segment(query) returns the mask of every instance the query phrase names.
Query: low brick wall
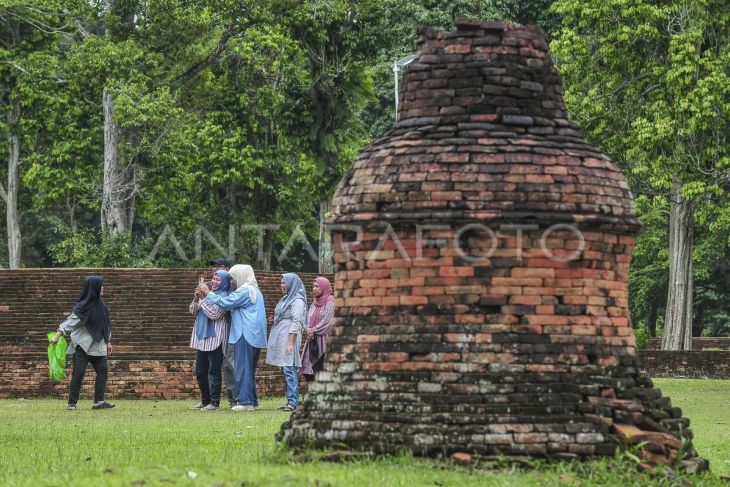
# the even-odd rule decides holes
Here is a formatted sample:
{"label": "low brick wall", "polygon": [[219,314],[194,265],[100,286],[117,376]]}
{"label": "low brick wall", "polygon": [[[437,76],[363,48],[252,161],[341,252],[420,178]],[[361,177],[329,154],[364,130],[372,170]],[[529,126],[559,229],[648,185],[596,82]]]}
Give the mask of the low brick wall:
{"label": "low brick wall", "polygon": [[[193,375],[194,358],[180,358],[182,359],[109,360],[109,377],[107,391],[107,399],[123,398],[128,399],[148,398],[153,399],[198,399],[198,387]],[[16,360],[0,360],[0,398],[33,397],[52,397],[63,398],[67,396],[71,370],[70,358],[67,370],[68,378],[61,382],[51,382],[48,378],[48,363],[37,358]],[[278,368],[265,366],[261,358],[257,378],[258,396],[283,396],[283,376]],[[95,375],[90,364],[82,387],[82,399],[90,399],[93,394],[93,387]],[[221,399],[225,404],[225,386],[223,386]],[[303,380],[302,388],[306,391],[306,381]],[[191,351],[188,356],[193,356]]]}
{"label": "low brick wall", "polygon": [[665,378],[699,378],[730,379],[730,351],[726,350],[718,351],[675,351],[643,350],[639,352],[642,368],[650,377]]}
{"label": "low brick wall", "polygon": [[[695,337],[691,339],[692,346],[692,350],[705,350],[709,349],[716,350],[730,350],[730,337]],[[661,338],[650,338],[646,349],[655,350],[661,350]]]}
{"label": "low brick wall", "polygon": [[[68,380],[53,384],[48,377],[46,333],[52,331],[70,312],[79,295],[84,277],[95,273],[105,276],[105,301],[109,307],[113,330],[114,353],[110,358],[108,398],[195,399],[199,392],[193,375],[194,351],[188,348],[194,320],[187,310],[200,273],[212,274],[211,270],[189,269],[24,269],[0,271],[0,398],[29,397],[54,397],[65,398],[68,392]],[[280,368],[265,365],[265,351],[259,359],[257,381],[259,396],[284,395],[284,382]],[[257,272],[256,276],[265,299],[267,315],[271,314],[281,294],[279,286],[281,272]],[[89,366],[82,393],[84,399],[93,394],[94,370]],[[309,291],[315,274],[300,274]],[[71,374],[70,360],[66,371]],[[307,390],[304,380],[301,388]]]}

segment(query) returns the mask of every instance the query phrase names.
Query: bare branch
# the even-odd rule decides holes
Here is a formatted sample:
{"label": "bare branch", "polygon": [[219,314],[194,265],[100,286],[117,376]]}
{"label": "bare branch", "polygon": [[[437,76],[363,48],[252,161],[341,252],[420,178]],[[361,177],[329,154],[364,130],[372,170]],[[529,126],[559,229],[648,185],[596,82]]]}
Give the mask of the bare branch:
{"label": "bare branch", "polygon": [[9,65],[27,75],[32,76],[32,74],[24,68],[21,66],[10,61],[0,61],[0,63]]}
{"label": "bare branch", "polygon": [[59,33],[63,34],[67,25],[64,25],[59,28],[55,28],[40,21],[21,16],[13,12],[9,11],[8,13],[13,16],[17,18],[21,21],[26,23],[47,34],[55,34]]}
{"label": "bare branch", "polygon": [[86,29],[78,18],[74,16],[71,12],[64,8],[63,13],[73,20],[74,24],[75,24],[77,29],[82,36],[82,37],[86,37],[90,35],[90,33]]}

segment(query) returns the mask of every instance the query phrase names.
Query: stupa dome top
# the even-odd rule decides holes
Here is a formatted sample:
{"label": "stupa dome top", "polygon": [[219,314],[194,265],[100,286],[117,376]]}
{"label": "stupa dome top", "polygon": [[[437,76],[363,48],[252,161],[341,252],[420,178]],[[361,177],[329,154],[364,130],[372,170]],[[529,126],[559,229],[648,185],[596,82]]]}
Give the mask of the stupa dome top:
{"label": "stupa dome top", "polygon": [[615,163],[584,139],[567,118],[561,80],[549,56],[542,32],[536,27],[458,18],[456,32],[440,32],[428,27],[419,28],[418,53],[405,72],[396,125],[382,137],[365,148],[340,185],[334,199],[333,223],[411,220],[415,221],[472,220],[495,220],[513,223],[540,222],[608,225],[623,233],[635,233],[639,228],[629,187]]}

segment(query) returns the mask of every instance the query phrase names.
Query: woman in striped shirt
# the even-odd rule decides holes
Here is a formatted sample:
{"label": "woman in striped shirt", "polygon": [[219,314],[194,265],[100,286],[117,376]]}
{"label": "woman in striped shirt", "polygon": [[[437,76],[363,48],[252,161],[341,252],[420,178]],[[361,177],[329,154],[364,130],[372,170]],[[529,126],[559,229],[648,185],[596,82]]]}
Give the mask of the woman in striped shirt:
{"label": "woman in striped shirt", "polygon": [[[220,409],[221,375],[224,347],[228,340],[230,321],[227,312],[218,306],[206,300],[202,293],[196,289],[195,297],[189,308],[191,313],[196,317],[189,347],[196,350],[195,374],[199,387],[202,401],[190,409],[203,410],[216,410]],[[223,270],[218,270],[211,281],[211,288],[214,293],[221,296],[227,296],[231,289],[231,277],[229,273]]]}

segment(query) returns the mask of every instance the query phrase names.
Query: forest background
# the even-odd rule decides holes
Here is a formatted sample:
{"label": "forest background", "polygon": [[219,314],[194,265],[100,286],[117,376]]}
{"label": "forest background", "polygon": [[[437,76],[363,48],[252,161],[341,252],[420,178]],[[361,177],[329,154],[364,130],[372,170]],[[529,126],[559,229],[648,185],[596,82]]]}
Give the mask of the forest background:
{"label": "forest background", "polygon": [[417,24],[452,30],[456,15],[540,25],[550,42],[553,58],[564,79],[567,105],[574,123],[621,167],[631,186],[644,227],[634,251],[630,282],[631,313],[639,342],[664,332],[666,348],[688,348],[688,336],[730,336],[730,33],[730,15],[723,0],[429,0],[0,0],[0,195],[6,218],[0,225],[0,266],[5,267],[199,267],[223,253],[260,269],[328,270],[328,236],[324,226],[334,189],[362,147],[385,132],[395,122],[393,62],[414,53]]}

